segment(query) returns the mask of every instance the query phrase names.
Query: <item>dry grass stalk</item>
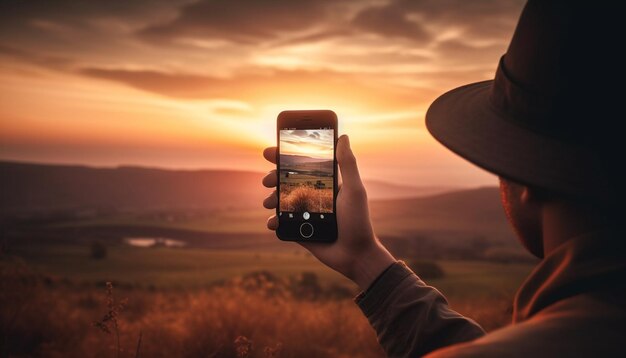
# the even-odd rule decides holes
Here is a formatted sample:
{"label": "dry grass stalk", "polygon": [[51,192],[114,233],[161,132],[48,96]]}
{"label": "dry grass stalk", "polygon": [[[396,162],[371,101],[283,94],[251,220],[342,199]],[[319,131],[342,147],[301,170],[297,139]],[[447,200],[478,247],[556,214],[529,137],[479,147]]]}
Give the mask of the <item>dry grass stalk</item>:
{"label": "dry grass stalk", "polygon": [[244,336],[239,336],[234,340],[235,350],[238,358],[244,358],[248,357],[252,350],[252,341],[246,337]]}
{"label": "dry grass stalk", "polygon": [[100,320],[93,323],[93,325],[102,331],[108,334],[111,334],[111,324],[116,337],[117,357],[119,358],[121,354],[120,338],[119,333],[119,325],[118,316],[127,304],[128,300],[126,298],[116,303],[113,293],[113,284],[110,282],[106,282],[106,298],[107,312]]}
{"label": "dry grass stalk", "polygon": [[281,195],[280,199],[281,211],[285,211],[302,212],[306,211],[313,212],[331,212],[333,208],[333,189],[317,189],[311,186],[299,186],[294,188],[287,187],[281,188]]}

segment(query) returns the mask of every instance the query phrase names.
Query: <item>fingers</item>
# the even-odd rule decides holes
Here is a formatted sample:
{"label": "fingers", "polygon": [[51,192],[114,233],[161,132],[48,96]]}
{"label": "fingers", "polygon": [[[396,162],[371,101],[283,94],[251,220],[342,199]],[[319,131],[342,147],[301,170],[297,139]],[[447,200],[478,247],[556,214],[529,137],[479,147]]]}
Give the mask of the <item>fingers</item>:
{"label": "fingers", "polygon": [[277,215],[273,215],[267,219],[267,225],[268,229],[272,230],[276,230],[278,226],[278,220],[276,216]]}
{"label": "fingers", "polygon": [[272,170],[263,178],[262,182],[265,187],[269,188],[276,187],[277,185],[277,177],[276,170]]}
{"label": "fingers", "polygon": [[276,164],[277,162],[276,153],[277,155],[277,147],[269,147],[264,149],[263,154],[264,158],[270,162]]}
{"label": "fingers", "polygon": [[338,140],[336,154],[338,163],[340,168],[343,186],[346,188],[357,189],[363,188],[363,186],[358,169],[356,159],[350,147],[349,139],[347,135],[342,135]]}
{"label": "fingers", "polygon": [[272,209],[276,208],[278,204],[278,199],[277,192],[278,191],[274,190],[271,195],[264,199],[263,204],[264,207],[268,209]]}
{"label": "fingers", "polygon": [[[277,175],[276,170],[272,170],[264,177],[262,181],[264,186],[269,188],[276,187],[277,183]],[[263,202],[263,206],[268,209],[272,209],[277,207],[278,202],[278,198],[276,190],[274,190],[271,195],[266,198]],[[278,163],[277,162],[276,153],[277,155],[277,147],[268,147],[263,151],[263,155],[265,159],[274,164]],[[272,230],[276,230],[278,226],[278,219],[276,215],[273,215],[267,219],[267,225],[268,229]]]}

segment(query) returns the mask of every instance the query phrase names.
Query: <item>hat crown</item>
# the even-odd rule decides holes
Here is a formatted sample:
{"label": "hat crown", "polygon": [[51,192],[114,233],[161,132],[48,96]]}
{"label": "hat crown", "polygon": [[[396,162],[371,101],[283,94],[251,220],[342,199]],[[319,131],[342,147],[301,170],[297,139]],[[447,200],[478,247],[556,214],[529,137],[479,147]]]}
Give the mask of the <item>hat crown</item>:
{"label": "hat crown", "polygon": [[[531,1],[525,6],[508,49],[501,62],[496,77],[493,96],[499,109],[512,114],[519,122],[537,132],[568,141],[584,141],[595,147],[604,140],[601,133],[593,133],[597,127],[590,128],[594,118],[617,114],[616,69],[623,67],[623,50],[615,48],[624,46],[619,36],[624,33],[617,28],[622,21],[614,18],[620,12],[612,6],[604,7],[595,3],[559,1]],[[508,82],[519,90],[513,94],[519,98],[510,98],[512,94],[505,91],[497,82]]]}
{"label": "hat crown", "polygon": [[566,93],[580,93],[575,87],[580,87],[581,81],[588,84],[594,83],[601,84],[611,80],[601,75],[611,71],[606,65],[611,63],[617,64],[615,54],[618,47],[623,47],[623,34],[614,22],[610,7],[590,6],[585,2],[557,1],[544,1],[530,0],[524,8],[504,59],[504,64],[511,77],[530,90],[544,95],[557,97]]}
{"label": "hat crown", "polygon": [[575,198],[594,201],[604,208],[623,203],[615,198],[624,198],[624,176],[622,168],[625,139],[623,125],[624,50],[625,22],[621,3],[600,0],[592,2],[553,0],[530,0],[525,6],[508,49],[500,61],[494,80],[470,84],[452,90],[442,95],[432,103],[426,115],[426,126],[436,139],[453,151],[484,169],[511,180]]}

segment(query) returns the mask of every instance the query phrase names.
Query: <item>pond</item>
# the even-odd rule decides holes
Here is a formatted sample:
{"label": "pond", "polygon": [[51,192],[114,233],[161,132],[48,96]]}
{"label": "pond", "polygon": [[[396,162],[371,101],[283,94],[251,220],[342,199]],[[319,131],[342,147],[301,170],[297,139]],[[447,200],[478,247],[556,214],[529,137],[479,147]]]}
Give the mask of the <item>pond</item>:
{"label": "pond", "polygon": [[148,248],[151,247],[183,247],[187,245],[184,241],[166,238],[158,237],[130,237],[123,239],[127,244],[136,247]]}

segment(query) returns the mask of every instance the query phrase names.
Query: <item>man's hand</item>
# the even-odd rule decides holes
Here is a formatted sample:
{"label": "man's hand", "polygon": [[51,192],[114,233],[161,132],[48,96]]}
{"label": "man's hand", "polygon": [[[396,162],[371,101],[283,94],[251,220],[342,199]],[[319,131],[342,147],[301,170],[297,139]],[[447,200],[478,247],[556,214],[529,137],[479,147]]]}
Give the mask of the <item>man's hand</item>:
{"label": "man's hand", "polygon": [[[378,240],[373,231],[370,219],[366,191],[360,177],[355,157],[351,150],[348,137],[344,135],[338,139],[336,154],[343,181],[338,194],[336,207],[337,213],[338,239],[333,243],[299,242],[323,263],[354,281],[362,290],[366,290],[377,276],[394,262],[394,258]],[[263,180],[263,185],[269,188],[276,187],[278,181],[276,170],[272,170]],[[264,200],[263,205],[269,209],[275,209],[279,203],[276,190]],[[264,157],[269,161],[276,164],[276,146],[264,149]],[[272,215],[267,222],[268,229],[276,230],[278,223],[277,215]]]}

